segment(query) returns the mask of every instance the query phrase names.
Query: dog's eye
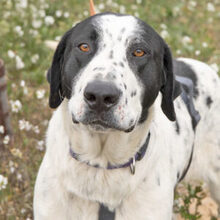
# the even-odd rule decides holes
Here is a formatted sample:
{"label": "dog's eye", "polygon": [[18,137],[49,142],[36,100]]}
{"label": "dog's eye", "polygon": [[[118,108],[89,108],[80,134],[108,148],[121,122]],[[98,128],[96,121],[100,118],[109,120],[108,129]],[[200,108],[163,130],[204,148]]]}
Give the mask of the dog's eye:
{"label": "dog's eye", "polygon": [[133,55],[137,57],[141,57],[145,55],[145,51],[141,50],[142,49],[138,49],[134,51],[133,54]]}
{"label": "dog's eye", "polygon": [[81,51],[85,52],[89,52],[90,50],[90,48],[88,44],[84,43],[83,43],[78,46]]}

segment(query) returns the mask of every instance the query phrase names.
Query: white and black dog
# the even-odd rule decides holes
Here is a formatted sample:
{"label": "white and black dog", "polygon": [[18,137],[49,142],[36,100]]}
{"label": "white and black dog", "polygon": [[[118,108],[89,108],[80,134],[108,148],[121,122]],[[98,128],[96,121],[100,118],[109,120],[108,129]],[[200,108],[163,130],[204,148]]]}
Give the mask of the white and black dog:
{"label": "white and black dog", "polygon": [[172,216],[173,199],[175,186],[185,175],[192,161],[187,177],[206,181],[216,201],[220,204],[220,83],[217,73],[204,63],[190,59],[172,59],[171,53],[166,43],[150,26],[133,16],[110,13],[103,13],[91,17],[81,22],[65,33],[56,50],[51,67],[48,73],[48,80],[50,84],[49,106],[56,109],[50,121],[47,133],[47,150],[40,168],[35,186],[34,205],[34,212],[35,220],[135,220],[170,220]]}

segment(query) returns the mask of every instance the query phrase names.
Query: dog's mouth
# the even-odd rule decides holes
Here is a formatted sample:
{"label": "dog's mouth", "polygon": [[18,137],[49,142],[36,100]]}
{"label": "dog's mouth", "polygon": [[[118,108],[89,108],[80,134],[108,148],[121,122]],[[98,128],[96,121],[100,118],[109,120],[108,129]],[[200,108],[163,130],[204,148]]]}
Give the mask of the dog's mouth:
{"label": "dog's mouth", "polygon": [[99,132],[105,132],[111,130],[116,130],[126,132],[131,132],[135,127],[135,125],[133,125],[126,129],[122,128],[115,123],[114,124],[114,120],[109,121],[109,120],[96,119],[90,120],[92,119],[88,120],[77,121],[73,115],[72,116],[72,120],[74,124],[78,124],[81,123],[87,126],[92,130]]}

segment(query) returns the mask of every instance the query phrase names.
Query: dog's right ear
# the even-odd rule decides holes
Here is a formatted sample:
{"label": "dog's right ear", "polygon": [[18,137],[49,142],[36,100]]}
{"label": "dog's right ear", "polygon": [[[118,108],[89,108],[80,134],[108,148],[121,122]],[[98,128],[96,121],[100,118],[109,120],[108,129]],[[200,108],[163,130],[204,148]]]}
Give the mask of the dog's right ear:
{"label": "dog's right ear", "polygon": [[61,81],[61,75],[63,67],[64,57],[65,50],[66,48],[67,40],[70,35],[72,31],[73,30],[69,30],[69,31],[65,33],[58,45],[54,55],[53,58],[52,64],[47,73],[47,79],[50,84],[50,88],[49,105],[52,108],[56,108],[60,105],[63,100],[65,96],[65,94],[63,94],[62,84]]}

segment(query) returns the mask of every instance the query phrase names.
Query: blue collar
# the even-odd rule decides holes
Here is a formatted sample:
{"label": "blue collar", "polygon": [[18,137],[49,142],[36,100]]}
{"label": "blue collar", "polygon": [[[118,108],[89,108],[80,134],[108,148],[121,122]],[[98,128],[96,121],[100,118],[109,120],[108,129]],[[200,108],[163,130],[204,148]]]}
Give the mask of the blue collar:
{"label": "blue collar", "polygon": [[[135,174],[135,165],[136,161],[140,161],[144,156],[146,152],[147,148],[149,144],[150,138],[150,132],[149,132],[146,140],[142,147],[139,150],[133,157],[129,159],[129,161],[124,164],[116,165],[114,165],[108,164],[107,168],[104,169],[110,169],[108,170],[123,168],[130,167],[130,170],[133,175]],[[69,151],[71,156],[78,161],[83,162],[79,160],[79,157],[80,155],[74,152],[71,147],[70,147]],[[98,168],[102,168],[96,165],[92,165],[88,162],[85,162],[87,165]]]}

